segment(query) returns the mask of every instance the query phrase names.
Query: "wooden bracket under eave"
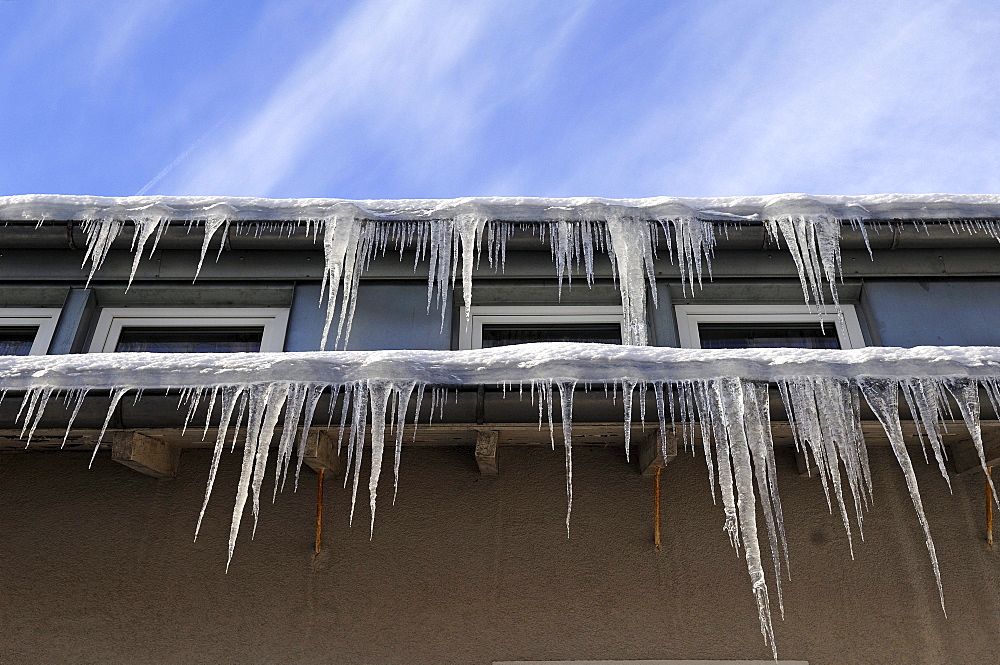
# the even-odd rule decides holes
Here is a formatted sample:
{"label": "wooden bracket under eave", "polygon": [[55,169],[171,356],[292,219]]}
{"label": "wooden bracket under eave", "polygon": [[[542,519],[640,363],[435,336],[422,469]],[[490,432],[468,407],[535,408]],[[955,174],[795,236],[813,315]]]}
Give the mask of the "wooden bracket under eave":
{"label": "wooden bracket under eave", "polygon": [[136,431],[121,431],[112,433],[112,459],[139,472],[157,478],[176,477],[178,468],[181,449],[158,439],[146,435]]}
{"label": "wooden bracket under eave", "polygon": [[481,475],[488,476],[494,476],[499,474],[497,457],[497,453],[499,433],[497,430],[483,430],[478,432],[475,452],[475,456]]}
{"label": "wooden bracket under eave", "polygon": [[[972,441],[971,437],[964,437],[960,441],[953,441],[950,445],[950,455],[956,472],[960,474],[983,469],[978,454]],[[1000,465],[1000,430],[993,429],[982,431],[982,437],[986,466],[995,466]]]}
{"label": "wooden bracket under eave", "polygon": [[307,436],[303,460],[305,464],[317,472],[322,468],[327,473],[335,475],[340,473],[344,468],[340,457],[337,453],[337,443],[334,437],[326,430],[311,430]]}
{"label": "wooden bracket under eave", "polygon": [[663,439],[661,443],[661,431],[657,429],[641,439],[638,448],[638,459],[640,471],[643,475],[650,476],[654,475],[656,467],[664,467],[677,456],[677,437],[669,433],[663,433]]}

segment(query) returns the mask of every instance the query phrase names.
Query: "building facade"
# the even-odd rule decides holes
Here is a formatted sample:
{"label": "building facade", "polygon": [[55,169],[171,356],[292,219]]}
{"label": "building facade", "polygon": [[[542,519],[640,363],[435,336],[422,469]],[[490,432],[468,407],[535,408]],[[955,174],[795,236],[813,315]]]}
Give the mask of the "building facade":
{"label": "building facade", "polygon": [[[0,199],[1,359],[0,500],[0,659],[4,662],[219,662],[416,663],[773,661],[747,543],[747,523],[756,520],[778,660],[814,663],[980,663],[996,659],[1000,565],[987,539],[988,486],[982,467],[1000,456],[993,369],[974,369],[959,349],[940,353],[975,378],[976,418],[963,418],[961,390],[934,383],[943,429],[920,421],[925,408],[903,387],[896,414],[934,546],[930,553],[893,434],[863,382],[889,355],[873,352],[864,370],[835,374],[856,401],[863,469],[795,421],[785,379],[717,370],[638,380],[638,357],[596,353],[594,381],[572,374],[578,347],[507,345],[552,342],[650,345],[650,366],[700,367],[732,349],[807,348],[807,377],[830,365],[824,352],[868,352],[874,347],[1000,347],[1000,197],[795,197],[633,201],[480,199],[442,202],[50,197]],[[703,444],[712,391],[696,381],[729,377],[759,386],[774,462],[750,509],[727,534],[726,476]],[[767,484],[779,485],[785,570],[770,574]],[[381,392],[357,377],[378,363],[412,363],[426,374],[399,375]],[[375,451],[371,431],[386,441],[376,521],[366,493]],[[284,353],[280,356],[186,356],[169,368],[133,353]],[[905,381],[927,380],[928,355],[901,353]],[[226,386],[245,385],[223,437],[217,436]],[[286,377],[280,402],[251,392],[300,360]],[[404,418],[381,427],[375,397],[401,402]],[[571,433],[560,416],[569,378],[574,382]],[[275,470],[286,442],[293,466],[284,484]],[[870,487],[869,497],[855,515],[848,488]],[[434,379],[446,363],[458,363],[454,382]],[[217,372],[229,378],[191,383],[197,373]],[[943,445],[943,479],[935,459],[935,436]],[[947,617],[930,562],[936,556]],[[734,455],[727,474],[751,470]],[[525,369],[533,363],[555,368],[547,376]],[[715,422],[726,439],[732,413]],[[292,446],[300,446],[304,466],[298,475]],[[295,391],[325,382],[338,390]],[[360,384],[349,411],[342,396]],[[767,368],[787,361],[766,351]],[[288,421],[295,398],[304,418]],[[209,476],[215,485],[200,519]]]}

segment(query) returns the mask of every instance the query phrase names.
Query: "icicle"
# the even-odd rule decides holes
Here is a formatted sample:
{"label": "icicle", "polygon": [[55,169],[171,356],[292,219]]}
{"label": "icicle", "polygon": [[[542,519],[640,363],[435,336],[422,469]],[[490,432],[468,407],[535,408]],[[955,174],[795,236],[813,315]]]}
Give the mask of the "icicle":
{"label": "icicle", "polygon": [[456,251],[453,236],[454,229],[448,220],[431,220],[427,226],[427,238],[429,245],[428,288],[427,299],[427,309],[429,313],[436,294],[437,305],[441,312],[441,332],[444,328],[446,307],[451,272],[450,251]]}
{"label": "icicle", "polygon": [[[832,513],[831,491],[837,502],[848,540],[849,548],[853,559],[853,544],[850,523],[844,500],[839,463],[842,456],[848,469],[852,466],[853,458],[850,451],[854,441],[848,441],[850,434],[846,429],[843,416],[834,410],[841,401],[828,390],[824,391],[829,381],[822,379],[797,379],[781,382],[783,396],[797,445],[802,453],[806,455],[806,445],[816,463],[828,505]],[[861,511],[858,504],[856,488],[852,487],[860,520]]]}
{"label": "icicle", "polygon": [[777,475],[770,426],[768,384],[761,382],[743,382],[744,423],[746,438],[753,463],[753,468],[763,513],[768,531],[772,561],[775,572],[775,583],[781,617],[784,618],[784,611],[782,587],[782,560],[789,570],[788,549],[779,494],[777,487]]}
{"label": "icicle", "polygon": [[360,477],[363,451],[367,421],[369,396],[368,385],[358,382],[354,387],[352,400],[353,408],[349,447],[348,452],[348,467],[350,467],[352,452],[354,460],[353,475],[353,482],[349,523],[353,525],[353,517],[355,510]]}
{"label": "icicle", "polygon": [[[294,491],[297,491],[302,466],[303,466],[307,441],[315,412],[325,388],[321,385],[311,385],[307,389],[302,419],[302,430],[299,437],[297,465],[295,470]],[[341,386],[337,386],[331,393],[331,409]],[[281,484],[284,488],[284,477]]]}
{"label": "icicle", "polygon": [[717,241],[714,224],[697,218],[692,215],[683,215],[671,218],[662,218],[658,220],[669,242],[671,261],[676,252],[677,263],[680,274],[683,295],[687,295],[690,287],[690,294],[694,294],[695,278],[700,288],[702,284],[703,272],[702,263],[711,279],[711,261]]}
{"label": "icicle", "polygon": [[170,221],[161,216],[137,217],[134,222],[135,228],[131,250],[134,256],[125,292],[127,293],[134,279],[142,253],[149,238],[156,234],[150,250],[150,257],[155,252],[157,244]]}
{"label": "icicle", "polygon": [[552,400],[553,396],[552,391],[552,379],[547,380],[533,382],[533,388],[537,387],[538,392],[539,422],[539,430],[541,430],[543,414],[547,415],[547,419],[550,437],[551,450],[555,450],[554,437],[553,410]]}
{"label": "icicle", "polygon": [[[562,379],[554,381],[559,389],[563,437],[565,452],[566,478],[567,504],[566,524],[567,538],[570,538],[570,523],[572,510],[573,496],[572,436],[572,413],[574,392],[576,384],[575,380]],[[551,400],[551,392],[549,392],[549,400]]]}
{"label": "icicle", "polygon": [[[939,383],[929,379],[911,379],[900,382],[904,397],[913,417],[922,446],[926,440],[934,455],[941,473],[951,491],[950,477],[945,466],[946,455],[942,435],[942,416],[940,407],[942,400]],[[978,394],[975,394],[976,414],[975,425],[966,420],[972,434],[973,429],[978,430]],[[985,468],[985,458],[981,459]],[[956,387],[961,394],[961,388]]]}
{"label": "icicle", "polygon": [[636,386],[637,382],[626,379],[622,379],[622,389],[624,412],[624,440],[626,459],[630,463],[631,420],[632,422],[632,403],[633,393]]}
{"label": "icicle", "polygon": [[903,472],[907,487],[925,537],[925,542],[930,558],[938,590],[942,611],[946,613],[943,594],[943,589],[935,546],[933,542],[920,495],[916,477],[903,438],[898,412],[898,384],[896,380],[865,377],[858,381],[866,400],[880,422],[888,437],[892,448]]}
{"label": "icicle", "polygon": [[237,417],[233,432],[233,436],[231,440],[230,453],[234,452],[240,429],[247,411],[247,406],[250,400],[250,395],[249,391],[239,393],[239,400],[237,410]]}
{"label": "icicle", "polygon": [[113,242],[121,232],[125,222],[109,213],[106,217],[85,219],[81,224],[81,230],[85,233],[86,243],[82,266],[86,266],[90,262],[90,269],[86,284],[88,286],[99,268],[103,265]]}
{"label": "icicle", "polygon": [[369,495],[371,515],[370,532],[370,537],[373,538],[377,491],[384,452],[386,413],[395,387],[390,382],[378,381],[368,381],[368,392],[371,408],[371,438],[372,454],[369,483]]}
{"label": "icicle", "polygon": [[205,422],[201,440],[204,441],[207,437],[207,433],[210,426],[212,416],[220,388],[220,386],[213,386],[211,391],[209,403],[206,410]]}
{"label": "icicle", "polygon": [[119,402],[125,394],[131,388],[127,387],[123,387],[114,389],[111,394],[111,399],[106,418],[104,422],[96,443],[88,468],[91,468],[101,444],[105,433],[110,423],[110,421]]}
{"label": "icicle", "polygon": [[264,409],[265,413],[259,434],[255,432],[255,455],[252,488],[252,508],[254,520],[254,525],[251,538],[255,535],[259,516],[259,502],[260,492],[265,473],[270,447],[270,442],[282,408],[290,391],[291,386],[286,383],[270,384],[268,398],[260,407]]}
{"label": "icicle", "polygon": [[589,286],[594,284],[594,250],[597,239],[594,232],[594,222],[587,220],[579,221],[560,220],[549,223],[550,249],[555,262],[558,286],[558,297],[561,298],[564,276],[571,286],[573,272],[582,266]]}
{"label": "icicle", "polygon": [[[728,378],[708,381],[705,385],[714,425],[719,422],[722,427],[716,426],[716,444],[719,470],[732,468],[732,479],[723,481],[724,474],[720,473],[720,484],[724,487],[723,499],[727,501],[727,491],[732,492],[724,486],[730,482],[735,488],[736,497],[734,518],[742,544],[754,595],[757,603],[761,632],[767,645],[771,646],[773,655],[777,660],[777,654],[770,614],[768,591],[761,561],[756,522],[756,499],[753,487],[754,481],[748,437],[743,425],[745,416],[744,403],[744,386],[741,380]],[[727,502],[727,511],[731,508]]]}
{"label": "icicle", "polygon": [[181,393],[178,407],[186,402],[188,403],[188,409],[183,423],[181,435],[185,434],[188,426],[200,402],[205,389],[191,389]]}
{"label": "icicle", "polygon": [[245,505],[249,495],[257,443],[259,436],[260,426],[264,413],[266,403],[272,387],[268,385],[252,385],[248,390],[246,399],[248,415],[247,434],[244,446],[244,452],[240,475],[237,486],[237,493],[230,530],[227,564],[227,573],[232,557]]}
{"label": "icicle", "polygon": [[75,397],[75,404],[68,420],[66,429],[62,443],[60,447],[61,449],[65,446],[74,423],[77,417],[85,399],[89,391],[88,389],[77,389],[69,392]]}
{"label": "icicle", "polygon": [[[343,395],[341,405],[341,415],[339,427],[337,450],[338,457],[340,456],[345,432],[349,406],[353,389],[353,385],[345,385],[343,389]],[[348,458],[346,468],[350,469],[351,452],[350,445],[348,445]],[[349,474],[345,472],[345,478],[344,485],[346,488],[347,479]],[[331,410],[333,406],[331,402]]]}
{"label": "icicle", "polygon": [[251,385],[247,399],[249,416],[242,468],[237,488],[237,493],[230,533],[227,569],[231,561],[246,501],[252,489],[254,526],[255,532],[259,510],[259,491],[264,472],[271,437],[285,399],[290,388],[289,384]]}
{"label": "icicle", "polygon": [[[661,456],[665,462],[667,459],[667,435],[664,393],[664,387],[663,382],[654,382],[654,393],[657,409],[659,425],[659,437],[661,452]],[[671,410],[673,407],[673,401],[671,395]],[[671,417],[671,424],[673,424],[673,417]]]}
{"label": "icicle", "polygon": [[457,241],[453,244],[452,257],[452,285],[454,285],[455,277],[455,270],[458,258],[459,244],[461,248],[463,296],[467,321],[471,319],[472,293],[472,282],[474,263],[480,250],[480,242],[486,221],[485,217],[478,215],[468,215],[464,214],[456,217],[453,222],[457,233]]}
{"label": "icicle", "polygon": [[222,252],[225,247],[229,229],[230,222],[228,217],[221,216],[207,218],[204,223],[204,236],[200,252],[198,264],[192,282],[196,281],[200,273],[212,239],[221,228],[223,231],[216,260],[220,257]]}
{"label": "icicle", "polygon": [[[24,439],[27,431],[27,438],[25,444],[25,449],[29,446],[34,433],[42,417],[44,410],[53,391],[52,387],[44,387],[30,390],[25,394],[21,409],[24,413],[24,418],[23,425],[20,437]],[[25,410],[25,403],[27,407]]]}
{"label": "icicle", "polygon": [[346,342],[349,335],[356,297],[356,290],[360,273],[358,264],[359,252],[362,236],[362,224],[353,216],[333,216],[323,221],[324,267],[323,277],[321,285],[322,299],[326,299],[326,314],[320,349],[325,350],[336,306],[338,291],[343,290],[340,302],[340,318],[335,342],[335,346]]}
{"label": "icicle", "polygon": [[646,301],[647,279],[655,306],[656,297],[653,256],[652,230],[650,224],[645,220],[613,215],[608,218],[606,224],[610,240],[612,257],[616,266],[622,300],[624,323],[623,344],[643,346],[647,344]]}
{"label": "icicle", "polygon": [[779,204],[765,208],[764,226],[770,238],[780,246],[780,239],[784,239],[798,271],[806,305],[822,313],[826,312],[824,283],[830,287],[835,312],[842,318],[836,282],[841,275],[841,254],[840,247],[841,221],[816,202],[809,202],[809,206],[798,202],[797,212],[783,213]]}
{"label": "icicle", "polygon": [[[409,381],[398,386],[396,397],[395,431],[396,435],[394,463],[394,482],[393,505],[394,505],[398,494],[399,476],[403,438],[403,429],[407,407],[416,385],[416,381]],[[419,415],[419,398],[414,416],[414,430],[416,427],[416,422]]]}
{"label": "icicle", "polygon": [[[993,498],[1000,504],[992,479],[992,474],[988,474],[980,422],[979,382],[967,379],[953,379],[945,383],[948,390],[954,397],[958,405],[966,426],[969,431],[983,471],[986,476]],[[941,463],[942,474],[947,478],[947,472]]]}
{"label": "icicle", "polygon": [[[696,401],[704,446],[709,449],[714,438],[716,458],[715,468],[718,476],[719,487],[722,497],[725,518],[723,528],[729,537],[734,548],[738,548],[738,515],[733,485],[733,480],[728,437],[726,430],[726,414],[719,391],[709,382],[700,381],[694,383]],[[706,452],[706,462],[712,458]]]}
{"label": "icicle", "polygon": [[196,525],[194,538],[196,542],[203,519],[212,491],[225,442],[227,431],[239,397],[243,395],[242,388],[234,386],[222,386],[221,390],[222,400],[220,417],[215,445],[203,502]]}
{"label": "icicle", "polygon": [[274,490],[271,503],[275,501],[279,486],[283,487],[297,434],[298,433],[297,424],[304,408],[309,386],[304,384],[291,385],[286,402],[283,424],[276,457]]}
{"label": "icicle", "polygon": [[414,424],[413,439],[412,439],[415,443],[417,432],[417,427],[423,400],[427,385],[428,384],[419,382],[418,381],[416,389],[417,395],[414,413],[413,426]]}

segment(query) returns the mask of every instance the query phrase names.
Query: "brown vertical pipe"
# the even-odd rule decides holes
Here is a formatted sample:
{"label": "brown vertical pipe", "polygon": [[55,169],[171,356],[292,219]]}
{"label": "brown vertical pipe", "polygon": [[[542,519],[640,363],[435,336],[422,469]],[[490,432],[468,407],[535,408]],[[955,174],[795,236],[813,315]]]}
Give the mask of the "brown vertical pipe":
{"label": "brown vertical pipe", "polygon": [[992,466],[986,466],[987,475],[986,484],[986,516],[987,542],[990,549],[994,547],[993,530],[993,504],[994,502],[991,481],[992,477]]}
{"label": "brown vertical pipe", "polygon": [[318,483],[317,496],[316,519],[315,544],[315,553],[318,554],[321,552],[322,544],[322,527],[323,505],[323,493],[324,473],[325,469],[320,468],[318,472]]}
{"label": "brown vertical pipe", "polygon": [[661,543],[660,514],[660,480],[662,467],[656,466],[654,472],[654,539],[655,549],[659,552]]}

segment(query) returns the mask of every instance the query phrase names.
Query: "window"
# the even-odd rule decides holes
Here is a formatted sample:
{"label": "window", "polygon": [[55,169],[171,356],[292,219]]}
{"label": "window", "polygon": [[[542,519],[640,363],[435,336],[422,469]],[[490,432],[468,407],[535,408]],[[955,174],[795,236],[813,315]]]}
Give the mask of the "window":
{"label": "window", "polygon": [[804,306],[792,305],[677,305],[675,309],[681,346],[687,348],[754,348],[781,347],[846,349],[861,348],[865,346],[856,311],[853,305],[842,305],[843,322],[833,313],[820,315]]}
{"label": "window", "polygon": [[461,326],[460,349],[474,349],[533,342],[555,341],[621,344],[622,337],[622,312],[620,306],[472,306],[470,321],[466,323],[466,309],[462,307],[460,315]]}
{"label": "window", "polygon": [[53,336],[60,312],[60,308],[0,308],[0,355],[43,355],[47,353]]}
{"label": "window", "polygon": [[156,352],[165,353],[282,351],[289,310],[282,308],[105,308],[101,312],[90,347],[91,352]]}

